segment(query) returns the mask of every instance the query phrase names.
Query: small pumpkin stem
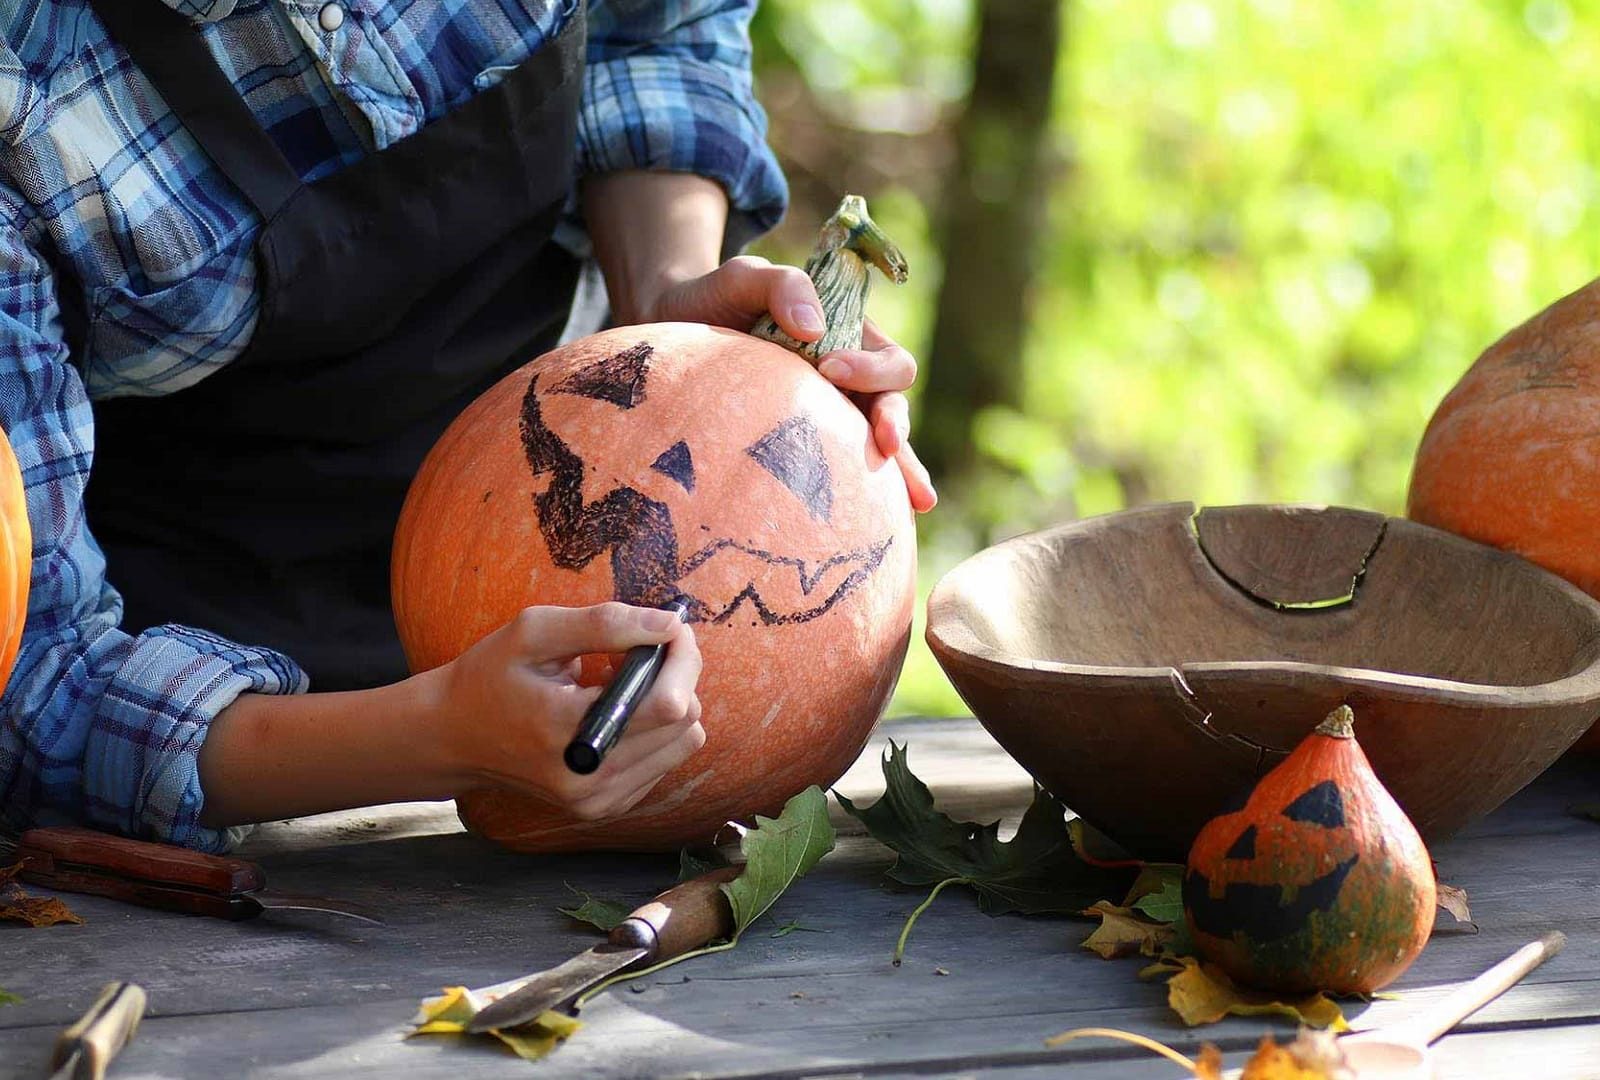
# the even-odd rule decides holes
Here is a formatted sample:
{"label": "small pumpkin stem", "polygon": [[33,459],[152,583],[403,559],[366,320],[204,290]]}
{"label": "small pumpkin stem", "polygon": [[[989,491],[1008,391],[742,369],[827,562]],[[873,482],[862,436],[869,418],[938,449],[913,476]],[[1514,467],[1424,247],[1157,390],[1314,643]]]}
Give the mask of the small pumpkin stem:
{"label": "small pumpkin stem", "polygon": [[822,304],[826,330],[820,340],[803,344],[782,331],[770,315],[764,316],[749,332],[792,350],[814,363],[829,351],[860,348],[866,300],[870,285],[869,264],[876,266],[896,284],[903,284],[909,273],[904,255],[869,215],[864,198],[847,194],[831,217],[824,223],[804,268],[815,285]]}
{"label": "small pumpkin stem", "polygon": [[1353,712],[1348,705],[1341,705],[1328,715],[1315,729],[1315,733],[1336,738],[1354,738],[1353,728],[1354,718]]}

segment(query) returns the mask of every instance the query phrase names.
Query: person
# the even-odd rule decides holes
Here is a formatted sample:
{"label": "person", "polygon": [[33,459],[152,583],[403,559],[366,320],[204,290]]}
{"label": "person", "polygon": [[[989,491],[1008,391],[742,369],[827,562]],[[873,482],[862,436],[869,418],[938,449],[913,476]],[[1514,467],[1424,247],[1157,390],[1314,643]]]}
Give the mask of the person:
{"label": "person", "polygon": [[[530,793],[585,818],[621,813],[702,743],[694,634],[668,614],[612,603],[590,608],[531,607],[451,663],[408,678],[388,610],[387,551],[406,485],[432,442],[465,404],[507,372],[554,344],[567,322],[586,253],[601,267],[615,322],[694,320],[743,329],[767,312],[800,341],[821,335],[821,306],[802,272],[733,253],[780,217],[788,195],[752,94],[748,33],[753,0],[458,0],[50,0],[6,7],[0,86],[0,418],[21,463],[34,542],[29,612],[20,656],[0,704],[0,825],[67,821],[211,851],[227,850],[248,823],[393,800],[443,798],[489,783]],[[574,682],[575,656],[665,641],[670,649],[654,690],[603,768],[585,779],[565,771],[559,753],[595,692]],[[935,496],[906,439],[910,355],[871,326],[861,349],[825,358],[819,370],[863,404],[879,447],[897,459],[919,510]]]}

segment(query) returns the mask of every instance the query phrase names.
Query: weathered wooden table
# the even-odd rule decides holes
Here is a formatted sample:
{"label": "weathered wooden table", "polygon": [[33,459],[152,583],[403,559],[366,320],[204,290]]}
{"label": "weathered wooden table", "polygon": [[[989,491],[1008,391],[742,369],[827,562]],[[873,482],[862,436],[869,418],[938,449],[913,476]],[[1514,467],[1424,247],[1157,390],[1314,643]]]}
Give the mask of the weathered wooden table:
{"label": "weathered wooden table", "polygon": [[[564,882],[604,895],[641,899],[672,880],[676,862],[663,857],[518,857],[462,833],[449,804],[408,804],[262,827],[245,848],[279,888],[341,896],[388,911],[384,929],[317,916],[267,916],[244,924],[170,915],[85,897],[68,898],[88,923],[40,930],[0,927],[0,984],[27,1000],[0,1010],[0,1078],[40,1077],[55,1035],[113,978],[145,985],[152,1007],[137,1037],[113,1066],[112,1077],[652,1077],[965,1076],[1026,1080],[1048,1076],[1175,1077],[1179,1071],[1128,1046],[1086,1041],[1046,1050],[1046,1035],[1097,1024],[1140,1031],[1193,1051],[1202,1037],[1219,1043],[1236,1065],[1264,1031],[1293,1034],[1273,1021],[1235,1021],[1186,1031],[1165,1007],[1164,987],[1136,980],[1137,960],[1106,962],[1078,947],[1090,925],[1074,920],[983,916],[970,895],[950,889],[919,923],[902,968],[888,962],[903,918],[922,896],[884,885],[890,855],[839,814],[840,846],[729,953],[702,958],[601,996],[584,1009],[585,1028],[542,1063],[524,1063],[491,1043],[402,1037],[419,1000],[447,984],[482,985],[558,962],[596,939],[555,910],[571,899]],[[1567,949],[1440,1044],[1444,1077],[1600,1077],[1600,826],[1566,813],[1571,803],[1600,801],[1600,765],[1560,766],[1469,833],[1435,850],[1443,879],[1467,888],[1481,933],[1439,933],[1396,989],[1401,998],[1346,1008],[1357,1028],[1393,1022],[1550,928],[1567,932]],[[910,762],[953,815],[977,820],[1016,819],[1031,794],[1027,776],[969,719],[889,724],[840,787],[869,801],[882,788],[878,759],[885,733],[910,744]],[[817,932],[771,933],[794,918]]]}

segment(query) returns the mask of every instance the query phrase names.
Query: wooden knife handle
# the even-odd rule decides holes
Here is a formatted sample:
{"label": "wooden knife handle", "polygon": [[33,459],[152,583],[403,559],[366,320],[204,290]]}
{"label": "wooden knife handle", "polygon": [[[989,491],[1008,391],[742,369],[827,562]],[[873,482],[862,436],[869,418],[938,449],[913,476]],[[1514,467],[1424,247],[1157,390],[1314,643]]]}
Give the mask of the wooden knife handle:
{"label": "wooden knife handle", "polygon": [[734,929],[732,909],[720,886],[738,876],[744,867],[732,866],[702,875],[667,890],[631,913],[610,935],[610,941],[622,948],[640,947],[650,951],[643,963],[656,963],[669,960],[718,939],[731,936]]}
{"label": "wooden knife handle", "polygon": [[95,1002],[83,1016],[60,1035],[55,1047],[51,1064],[52,1070],[60,1070],[76,1057],[71,1075],[74,1080],[102,1080],[109,1063],[133,1036],[146,1009],[147,1000],[144,990],[135,984],[116,982],[106,985]]}
{"label": "wooden knife handle", "polygon": [[36,828],[21,834],[16,855],[24,861],[22,880],[65,891],[91,893],[154,907],[232,918],[247,917],[261,909],[242,895],[262,889],[266,878],[259,867],[247,861],[116,836],[74,826]]}

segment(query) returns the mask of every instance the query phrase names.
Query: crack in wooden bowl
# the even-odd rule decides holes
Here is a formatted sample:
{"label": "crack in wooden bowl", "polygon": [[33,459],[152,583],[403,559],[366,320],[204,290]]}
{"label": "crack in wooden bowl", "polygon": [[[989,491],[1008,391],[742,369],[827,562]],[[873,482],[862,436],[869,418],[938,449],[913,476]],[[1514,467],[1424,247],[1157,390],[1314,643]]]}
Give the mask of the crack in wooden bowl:
{"label": "crack in wooden bowl", "polygon": [[1198,828],[1277,761],[1339,703],[1355,709],[1358,736],[1379,775],[1430,843],[1485,815],[1544,770],[1600,716],[1600,604],[1570,584],[1519,557],[1413,522],[1345,508],[1274,506],[1208,508],[1172,503],[1084,520],[1006,541],[967,559],[943,578],[930,595],[927,638],[937,659],[977,718],[1036,779],[1102,832],[1144,857],[1182,860]]}

